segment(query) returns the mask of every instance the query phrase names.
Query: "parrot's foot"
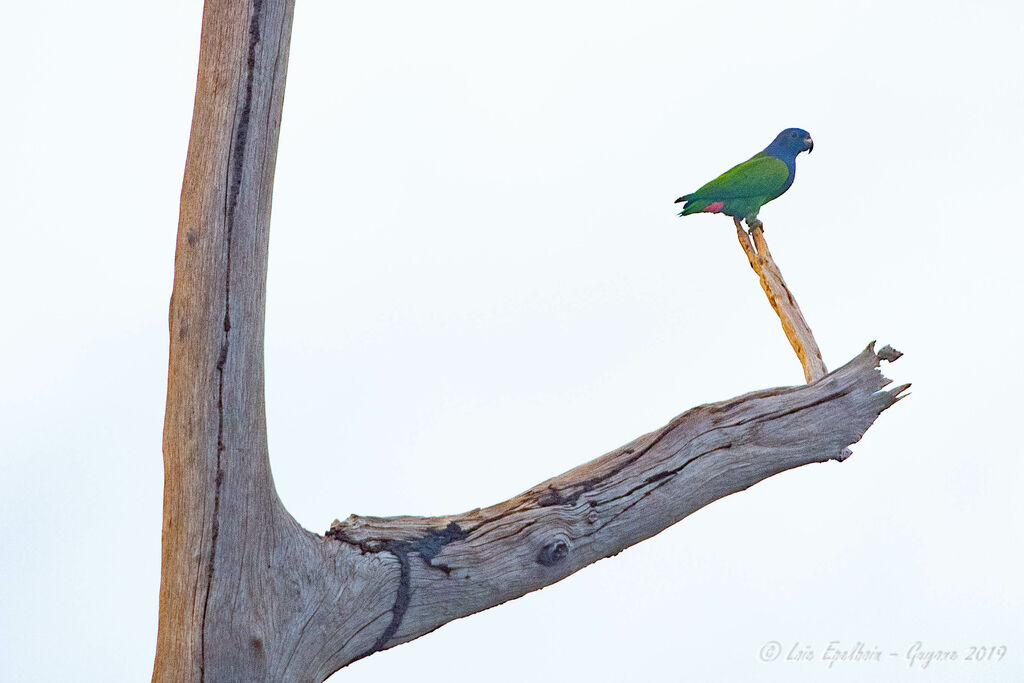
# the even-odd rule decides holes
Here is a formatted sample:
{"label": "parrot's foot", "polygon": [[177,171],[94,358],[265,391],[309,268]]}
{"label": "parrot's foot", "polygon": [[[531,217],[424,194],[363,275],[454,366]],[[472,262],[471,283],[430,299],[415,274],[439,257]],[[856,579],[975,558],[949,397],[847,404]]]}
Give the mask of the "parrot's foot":
{"label": "parrot's foot", "polygon": [[748,232],[751,232],[756,229],[760,227],[763,231],[763,222],[755,218],[749,217],[745,219],[748,227]]}

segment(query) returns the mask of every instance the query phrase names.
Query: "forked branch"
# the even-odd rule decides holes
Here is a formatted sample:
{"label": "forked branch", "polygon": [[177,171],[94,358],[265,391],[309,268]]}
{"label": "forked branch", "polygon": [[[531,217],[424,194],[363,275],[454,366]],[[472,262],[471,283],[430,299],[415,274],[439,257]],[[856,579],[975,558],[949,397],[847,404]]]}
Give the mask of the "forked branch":
{"label": "forked branch", "polygon": [[758,231],[744,248],[777,311],[792,309],[806,334],[794,348],[816,364],[805,371],[814,384],[765,390],[689,410],[658,430],[500,504],[455,515],[435,517],[351,517],[321,536],[303,530],[278,500],[270,471],[264,408],[263,338],[270,207],[294,0],[206,0],[194,114],[182,195],[170,320],[170,358],[164,442],[165,481],[159,631],[153,681],[320,681],[355,659],[423,635],[445,623],[533,591],[657,533],[706,504],[789,468],[830,459],[841,460],[881,412],[896,402],[907,385],[888,390],[877,365],[899,355],[887,347],[876,353],[871,348],[827,376],[818,351]]}

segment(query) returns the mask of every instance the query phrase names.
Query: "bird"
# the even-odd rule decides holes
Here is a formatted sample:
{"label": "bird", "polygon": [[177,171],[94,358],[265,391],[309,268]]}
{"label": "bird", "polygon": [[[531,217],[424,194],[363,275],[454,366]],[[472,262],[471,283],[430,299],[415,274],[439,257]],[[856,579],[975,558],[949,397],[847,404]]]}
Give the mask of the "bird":
{"label": "bird", "polygon": [[678,216],[684,216],[699,212],[710,213],[723,213],[737,220],[745,220],[750,231],[763,226],[757,215],[763,205],[779,197],[789,189],[795,177],[795,159],[802,151],[813,151],[813,140],[807,131],[799,128],[787,128],[779,133],[766,148],[746,161],[740,163],[692,193],[679,197],[674,203],[686,202]]}

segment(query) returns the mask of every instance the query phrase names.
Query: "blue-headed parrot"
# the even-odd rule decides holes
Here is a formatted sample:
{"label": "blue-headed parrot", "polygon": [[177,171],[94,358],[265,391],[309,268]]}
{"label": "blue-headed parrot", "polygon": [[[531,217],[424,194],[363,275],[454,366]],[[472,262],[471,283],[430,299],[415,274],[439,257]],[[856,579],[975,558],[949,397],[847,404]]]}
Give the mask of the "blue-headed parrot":
{"label": "blue-headed parrot", "polygon": [[745,220],[749,229],[762,226],[756,215],[763,205],[785,193],[792,184],[795,176],[795,159],[800,152],[813,150],[813,140],[804,129],[790,128],[780,132],[770,145],[748,160],[732,168],[694,192],[680,197],[675,203],[685,202],[679,217],[699,212],[714,213],[723,213],[739,220]]}

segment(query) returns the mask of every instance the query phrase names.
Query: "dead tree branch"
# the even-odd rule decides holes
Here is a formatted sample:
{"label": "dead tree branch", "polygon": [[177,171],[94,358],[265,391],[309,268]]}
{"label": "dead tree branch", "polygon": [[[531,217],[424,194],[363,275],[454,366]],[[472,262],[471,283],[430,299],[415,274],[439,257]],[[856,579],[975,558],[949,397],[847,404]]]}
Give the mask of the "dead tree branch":
{"label": "dead tree branch", "polygon": [[[503,503],[457,515],[437,517],[351,517],[330,527],[327,537],[381,558],[393,567],[390,618],[373,647],[383,649],[416,638],[453,619],[486,609],[550,584],[656,534],[710,502],[744,489],[770,476],[804,464],[843,459],[881,412],[895,403],[908,384],[884,391],[889,381],[878,372],[879,359],[895,359],[899,354],[888,347],[876,354],[871,345],[849,363],[814,384],[758,391],[726,401],[697,407],[671,420],[667,425],[597,459],[544,482]],[[390,606],[386,602],[368,611],[375,614]]]}

